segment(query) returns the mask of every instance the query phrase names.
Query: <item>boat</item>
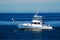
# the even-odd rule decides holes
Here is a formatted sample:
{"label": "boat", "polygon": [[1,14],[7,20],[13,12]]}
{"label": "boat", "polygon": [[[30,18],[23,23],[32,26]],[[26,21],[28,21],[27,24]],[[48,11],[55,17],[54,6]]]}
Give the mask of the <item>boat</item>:
{"label": "boat", "polygon": [[[45,29],[52,29],[52,26],[51,25],[47,25],[45,24],[44,23],[42,19],[43,16],[38,16],[38,13],[36,13],[33,18],[32,21],[33,22],[27,23],[20,24],[23,26],[22,28],[34,28]],[[21,25],[19,24],[18,24],[19,27]]]}

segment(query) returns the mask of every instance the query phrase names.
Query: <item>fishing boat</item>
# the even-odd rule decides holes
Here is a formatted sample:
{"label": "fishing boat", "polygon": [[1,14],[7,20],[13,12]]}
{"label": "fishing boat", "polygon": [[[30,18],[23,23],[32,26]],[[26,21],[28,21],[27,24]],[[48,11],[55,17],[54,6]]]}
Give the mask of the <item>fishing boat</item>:
{"label": "fishing boat", "polygon": [[28,23],[18,24],[19,28],[21,24],[23,26],[25,26],[21,28],[34,28],[45,29],[52,29],[52,27],[53,26],[44,24],[43,19],[42,21],[42,16],[38,16],[38,13],[36,13],[33,18],[32,21],[33,22]]}

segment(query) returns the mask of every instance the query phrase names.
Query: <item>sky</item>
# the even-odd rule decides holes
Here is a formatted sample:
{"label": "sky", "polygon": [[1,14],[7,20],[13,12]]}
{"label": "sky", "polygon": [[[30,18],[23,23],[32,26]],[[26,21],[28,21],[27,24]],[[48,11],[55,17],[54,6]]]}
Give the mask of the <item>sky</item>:
{"label": "sky", "polygon": [[37,10],[41,13],[60,13],[60,0],[0,0],[0,13],[35,13]]}

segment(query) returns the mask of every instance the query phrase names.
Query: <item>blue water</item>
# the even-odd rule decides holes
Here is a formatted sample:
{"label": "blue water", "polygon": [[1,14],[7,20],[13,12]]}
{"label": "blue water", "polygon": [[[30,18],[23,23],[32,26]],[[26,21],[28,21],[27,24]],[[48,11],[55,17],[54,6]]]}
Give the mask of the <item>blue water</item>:
{"label": "blue water", "polygon": [[[13,24],[11,24],[9,23],[13,21],[10,19],[14,18],[17,23],[20,22],[18,23],[22,22],[25,23],[26,22],[30,22],[32,20],[34,13],[0,13],[0,40],[60,40],[60,13],[39,13],[39,15],[43,16],[42,20],[43,20],[45,24],[49,24],[54,27],[53,28],[52,30],[43,30],[38,32],[36,31],[27,31],[29,30],[25,31],[25,29],[19,29],[17,25]],[[9,24],[10,24],[10,25],[9,26]]]}

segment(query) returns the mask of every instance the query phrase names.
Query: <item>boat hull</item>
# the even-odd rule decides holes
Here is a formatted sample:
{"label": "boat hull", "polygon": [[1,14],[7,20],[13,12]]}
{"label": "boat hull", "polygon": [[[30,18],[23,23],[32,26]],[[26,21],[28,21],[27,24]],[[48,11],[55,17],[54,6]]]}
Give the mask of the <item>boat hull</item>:
{"label": "boat hull", "polygon": [[22,25],[18,25],[19,28],[34,28],[45,29],[52,29],[52,27],[51,26],[43,25],[34,25],[28,24],[30,25],[26,24],[22,24],[23,27],[20,26]]}

